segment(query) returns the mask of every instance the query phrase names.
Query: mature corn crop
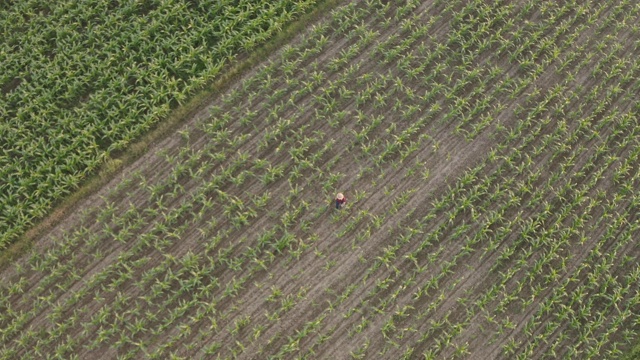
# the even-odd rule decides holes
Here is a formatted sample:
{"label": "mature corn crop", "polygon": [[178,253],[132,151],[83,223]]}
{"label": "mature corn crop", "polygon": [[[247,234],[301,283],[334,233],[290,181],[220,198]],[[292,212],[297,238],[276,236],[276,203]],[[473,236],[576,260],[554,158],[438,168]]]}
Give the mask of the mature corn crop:
{"label": "mature corn crop", "polygon": [[111,152],[124,147],[205,83],[215,77],[223,66],[243,51],[250,50],[280,30],[285,23],[309,9],[316,0],[239,1],[223,0],[188,1],[184,0],[126,0],[117,2],[108,0],[70,1],[11,1],[0,9],[0,25],[3,35],[0,45],[0,192],[0,249],[5,248],[36,219],[44,215],[54,201],[68,193]]}

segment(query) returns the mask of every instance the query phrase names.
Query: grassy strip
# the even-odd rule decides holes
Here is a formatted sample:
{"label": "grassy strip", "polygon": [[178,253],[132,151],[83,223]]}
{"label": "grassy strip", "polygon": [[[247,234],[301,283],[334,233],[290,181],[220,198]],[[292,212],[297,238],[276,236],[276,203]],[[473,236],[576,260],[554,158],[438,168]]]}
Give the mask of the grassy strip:
{"label": "grassy strip", "polygon": [[0,254],[0,271],[4,270],[16,259],[27,252],[31,247],[36,239],[49,232],[78,207],[81,202],[93,194],[117,176],[125,167],[130,165],[144,155],[150,148],[152,144],[159,142],[173,133],[210,102],[216,96],[228,89],[233,83],[276,50],[288,43],[311,23],[318,21],[321,17],[339,4],[342,0],[325,0],[317,3],[313,9],[286,26],[270,40],[236,62],[230,65],[228,69],[223,69],[216,80],[195,95],[183,106],[176,109],[165,119],[159,122],[143,136],[131,144],[124,150],[106,160],[97,172],[86,179],[77,190],[55,204],[47,216],[38,221],[15,242]]}

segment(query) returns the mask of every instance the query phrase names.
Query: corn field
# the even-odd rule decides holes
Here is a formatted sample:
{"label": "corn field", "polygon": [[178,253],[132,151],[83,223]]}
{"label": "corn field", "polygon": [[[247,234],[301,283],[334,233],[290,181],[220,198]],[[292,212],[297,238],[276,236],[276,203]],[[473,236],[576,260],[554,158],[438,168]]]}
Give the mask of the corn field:
{"label": "corn field", "polygon": [[[0,274],[0,358],[237,359],[618,359],[637,345],[640,328],[640,194],[640,102],[640,6],[633,1],[481,0],[344,0],[214,98],[210,104],[81,205],[79,210],[36,241],[32,249]],[[348,196],[347,206],[337,211],[332,202],[337,191]]]}
{"label": "corn field", "polygon": [[170,0],[166,1],[134,0],[121,1],[92,0],[79,2],[67,1],[17,1],[0,9],[0,24],[4,34],[0,46],[0,174],[0,249],[6,248],[34,222],[50,211],[51,205],[72,191],[113,152],[124,148],[215,77],[238,56],[263,43],[295,17],[309,10],[316,0],[283,0],[266,2],[217,0],[197,1]]}

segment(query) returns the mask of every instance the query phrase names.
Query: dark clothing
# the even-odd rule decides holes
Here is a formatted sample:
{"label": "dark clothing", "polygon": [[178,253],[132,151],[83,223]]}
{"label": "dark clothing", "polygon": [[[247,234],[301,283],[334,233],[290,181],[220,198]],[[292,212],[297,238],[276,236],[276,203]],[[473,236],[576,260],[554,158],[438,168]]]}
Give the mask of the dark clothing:
{"label": "dark clothing", "polygon": [[346,202],[346,197],[342,199],[337,199],[335,200],[336,204],[336,209],[340,209]]}

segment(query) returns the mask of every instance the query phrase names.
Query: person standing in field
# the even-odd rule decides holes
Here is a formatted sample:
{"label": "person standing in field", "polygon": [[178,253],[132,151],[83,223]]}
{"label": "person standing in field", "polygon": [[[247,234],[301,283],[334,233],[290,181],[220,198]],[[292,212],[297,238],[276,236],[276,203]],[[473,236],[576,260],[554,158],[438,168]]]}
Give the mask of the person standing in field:
{"label": "person standing in field", "polygon": [[336,208],[337,209],[339,209],[343,207],[346,202],[346,198],[342,193],[338,193],[335,200]]}

